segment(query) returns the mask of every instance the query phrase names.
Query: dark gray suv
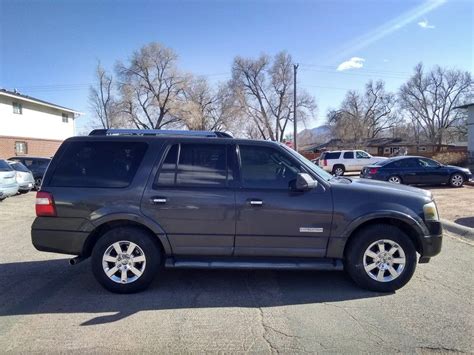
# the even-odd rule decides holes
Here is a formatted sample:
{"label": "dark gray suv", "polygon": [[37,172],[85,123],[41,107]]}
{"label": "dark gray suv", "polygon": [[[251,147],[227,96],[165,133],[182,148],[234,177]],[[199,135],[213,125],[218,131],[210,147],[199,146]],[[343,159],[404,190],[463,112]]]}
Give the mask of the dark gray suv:
{"label": "dark gray suv", "polygon": [[113,292],[128,293],[143,290],[164,267],[185,268],[233,268],[250,269],[267,268],[301,270],[345,270],[358,285],[371,290],[386,292],[395,290],[405,285],[414,273],[419,253],[419,263],[427,262],[441,250],[442,231],[436,206],[431,193],[420,189],[364,179],[358,180],[332,176],[284,145],[272,142],[235,139],[221,132],[99,130],[86,137],[75,137],[65,141],[49,165],[36,200],[37,217],[32,226],[32,241],[37,250],[77,255],[70,263],[76,263],[90,256],[94,275],[105,288]]}

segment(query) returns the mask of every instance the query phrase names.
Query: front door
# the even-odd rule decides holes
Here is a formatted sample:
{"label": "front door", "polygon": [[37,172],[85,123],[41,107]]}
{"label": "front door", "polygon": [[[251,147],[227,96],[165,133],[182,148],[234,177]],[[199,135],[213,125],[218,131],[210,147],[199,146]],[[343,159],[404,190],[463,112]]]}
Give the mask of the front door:
{"label": "front door", "polygon": [[141,208],[144,214],[155,220],[163,229],[166,233],[174,254],[187,256],[198,255],[230,256],[233,252],[235,229],[235,195],[232,185],[234,179],[232,170],[234,153],[229,145],[216,140],[216,143],[184,143],[170,145],[167,149],[166,155],[154,180],[150,182],[142,200]]}
{"label": "front door", "polygon": [[241,186],[236,192],[236,202],[237,214],[235,247],[234,256],[270,256],[321,257],[325,256],[332,220],[332,198],[328,188],[319,183],[315,189],[305,192],[295,192],[290,189],[290,185],[295,181],[297,173],[304,171],[303,167],[287,153],[282,149],[275,147],[239,144]]}

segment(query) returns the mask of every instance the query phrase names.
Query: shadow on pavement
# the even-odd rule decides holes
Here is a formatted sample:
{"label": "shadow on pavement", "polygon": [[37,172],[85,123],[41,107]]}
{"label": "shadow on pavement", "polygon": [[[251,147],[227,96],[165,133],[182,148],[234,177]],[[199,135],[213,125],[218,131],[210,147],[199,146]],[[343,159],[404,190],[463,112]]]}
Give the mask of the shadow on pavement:
{"label": "shadow on pavement", "polygon": [[462,217],[464,218],[459,218],[455,220],[455,223],[462,225],[467,227],[474,228],[474,217]]}
{"label": "shadow on pavement", "polygon": [[231,307],[243,307],[254,308],[343,301],[362,298],[379,297],[386,295],[362,290],[355,285],[341,272],[281,271],[203,270],[164,270],[156,279],[149,289],[139,294],[121,295],[106,292],[93,278],[88,260],[73,267],[69,266],[67,258],[58,260],[38,261],[0,264],[0,316],[64,313],[113,313],[95,317],[81,324],[85,326],[114,322],[141,311],[196,308]]}

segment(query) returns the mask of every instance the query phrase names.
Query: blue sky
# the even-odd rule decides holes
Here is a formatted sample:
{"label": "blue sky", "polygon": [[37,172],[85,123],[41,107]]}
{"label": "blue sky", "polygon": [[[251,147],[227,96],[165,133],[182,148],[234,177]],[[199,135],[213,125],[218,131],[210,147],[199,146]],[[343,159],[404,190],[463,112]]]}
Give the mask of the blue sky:
{"label": "blue sky", "polygon": [[116,60],[126,60],[134,50],[151,41],[161,42],[178,52],[181,69],[207,76],[213,82],[229,79],[233,58],[237,55],[255,57],[262,53],[274,54],[281,50],[287,50],[300,65],[299,84],[316,97],[319,108],[317,118],[309,124],[310,127],[323,123],[328,108],[338,106],[348,89],[362,89],[368,80],[384,79],[389,90],[396,90],[410,75],[414,66],[421,61],[428,67],[435,65],[454,67],[473,72],[474,46],[474,2],[467,0],[447,0],[419,1],[403,0],[253,1],[132,1],[0,0],[0,87],[10,89],[17,88],[23,93],[78,110],[86,113],[77,121],[79,129],[89,125],[88,87],[93,80],[94,68],[98,59],[107,69],[112,69]]}

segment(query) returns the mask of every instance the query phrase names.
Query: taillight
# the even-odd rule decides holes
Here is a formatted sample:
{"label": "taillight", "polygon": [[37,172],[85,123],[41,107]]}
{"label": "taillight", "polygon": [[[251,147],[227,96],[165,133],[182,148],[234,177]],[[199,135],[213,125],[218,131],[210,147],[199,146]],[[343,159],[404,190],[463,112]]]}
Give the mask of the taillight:
{"label": "taillight", "polygon": [[326,166],[327,166],[327,161],[325,158],[323,161],[323,165]]}
{"label": "taillight", "polygon": [[39,217],[52,216],[56,216],[56,210],[54,201],[52,193],[40,191],[36,193],[36,205],[35,203],[36,215]]}
{"label": "taillight", "polygon": [[376,174],[378,170],[378,168],[370,168],[369,170],[369,174],[372,175]]}

